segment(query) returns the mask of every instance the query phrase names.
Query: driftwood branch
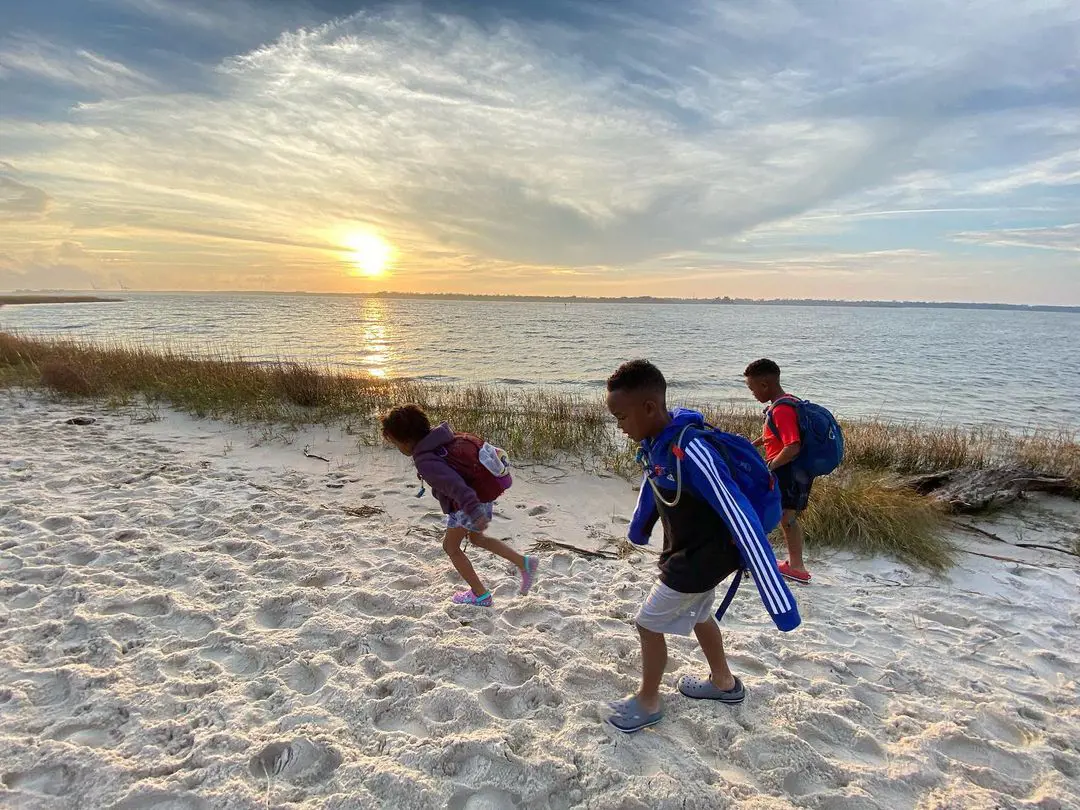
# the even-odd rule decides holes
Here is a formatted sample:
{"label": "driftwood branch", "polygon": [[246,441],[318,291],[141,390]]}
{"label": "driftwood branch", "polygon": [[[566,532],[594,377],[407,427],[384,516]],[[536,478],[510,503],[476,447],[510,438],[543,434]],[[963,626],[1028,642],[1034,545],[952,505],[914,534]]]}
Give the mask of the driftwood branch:
{"label": "driftwood branch", "polygon": [[1014,547],[1045,550],[1066,554],[1075,557],[1080,557],[1076,552],[1067,549],[1045,544],[1031,543],[1019,541],[1015,542],[1011,542],[991,532],[963,521],[953,520],[952,523],[962,529],[994,540]]}
{"label": "driftwood branch", "polygon": [[973,514],[1020,500],[1027,492],[1039,492],[1069,496],[1077,495],[1073,482],[1068,477],[1043,474],[1026,468],[991,468],[982,470],[958,469],[911,477],[903,482],[903,486],[933,498],[941,503],[951,512],[961,514]]}

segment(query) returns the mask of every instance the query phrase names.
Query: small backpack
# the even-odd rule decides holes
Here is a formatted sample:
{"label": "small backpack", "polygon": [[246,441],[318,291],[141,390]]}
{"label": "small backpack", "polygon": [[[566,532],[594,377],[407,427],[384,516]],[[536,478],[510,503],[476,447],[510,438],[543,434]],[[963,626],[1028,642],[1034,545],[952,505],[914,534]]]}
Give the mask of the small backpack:
{"label": "small backpack", "polygon": [[465,481],[476,493],[480,503],[489,503],[494,501],[512,485],[507,454],[502,450],[469,433],[455,433],[453,440],[446,445],[444,459]]}
{"label": "small backpack", "polygon": [[822,406],[791,396],[785,396],[777,400],[765,413],[766,426],[775,437],[781,438],[771,412],[777,405],[786,404],[795,408],[800,436],[801,449],[798,456],[792,463],[814,477],[828,475],[840,465],[844,454],[844,441],[841,429],[832,413]]}

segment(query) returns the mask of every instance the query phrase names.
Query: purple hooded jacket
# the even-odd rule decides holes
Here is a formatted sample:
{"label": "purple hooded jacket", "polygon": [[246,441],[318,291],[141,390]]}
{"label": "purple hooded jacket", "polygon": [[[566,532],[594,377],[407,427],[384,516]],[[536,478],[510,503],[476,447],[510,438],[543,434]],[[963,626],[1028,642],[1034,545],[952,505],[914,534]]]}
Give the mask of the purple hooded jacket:
{"label": "purple hooded jacket", "polygon": [[476,492],[445,460],[446,451],[445,446],[454,439],[454,433],[448,424],[444,422],[430,431],[428,435],[419,441],[413,449],[412,457],[419,475],[431,488],[432,494],[437,498],[444,513],[449,514],[462,510],[471,520],[478,521],[485,516]]}

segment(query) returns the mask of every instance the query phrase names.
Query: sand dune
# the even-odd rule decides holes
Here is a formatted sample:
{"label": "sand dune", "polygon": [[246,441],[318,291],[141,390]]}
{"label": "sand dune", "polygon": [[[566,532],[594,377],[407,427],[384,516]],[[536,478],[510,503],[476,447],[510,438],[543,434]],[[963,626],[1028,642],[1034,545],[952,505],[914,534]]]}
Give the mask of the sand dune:
{"label": "sand dune", "polygon": [[[731,658],[751,691],[747,703],[734,709],[668,696],[664,723],[628,737],[604,726],[605,703],[637,686],[638,642],[630,622],[655,573],[650,552],[608,561],[560,550],[543,552],[542,577],[531,595],[518,598],[512,570],[481,552],[472,557],[494,588],[496,605],[488,611],[449,604],[457,579],[440,550],[437,503],[413,497],[417,483],[408,460],[389,450],[358,450],[352,438],[330,428],[279,436],[161,411],[159,421],[18,395],[0,401],[0,807],[207,810],[222,808],[603,808],[1057,808],[1080,808],[1080,582],[1073,557],[1048,551],[1009,549],[1013,563],[967,554],[946,579],[888,561],[817,553],[815,586],[797,591],[806,625],[789,636],[776,633],[750,588],[738,596],[725,625]],[[561,468],[519,469],[515,486],[500,504],[493,530],[521,548],[552,538],[599,550],[623,531],[635,495],[627,483]],[[689,640],[676,640],[666,684],[703,665]],[[967,547],[1001,556],[1000,544],[964,535]],[[89,427],[63,424],[79,413],[98,418]]]}

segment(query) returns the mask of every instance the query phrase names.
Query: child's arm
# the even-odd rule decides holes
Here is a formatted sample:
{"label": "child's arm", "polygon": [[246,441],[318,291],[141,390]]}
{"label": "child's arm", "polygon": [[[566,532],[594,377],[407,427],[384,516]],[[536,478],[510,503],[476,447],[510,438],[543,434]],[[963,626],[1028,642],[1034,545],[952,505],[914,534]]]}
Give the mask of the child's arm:
{"label": "child's arm", "polygon": [[651,532],[659,516],[655,500],[646,474],[642,480],[636,507],[628,532],[628,539],[635,544],[644,545],[648,543]]}
{"label": "child's arm", "polygon": [[750,569],[763,602],[779,629],[789,631],[800,623],[795,600],[779,572],[775,556],[755,510],[732,479],[726,464],[718,452],[702,438],[695,436],[686,443],[682,465],[684,484],[709,503],[726,524],[740,552],[745,565]]}
{"label": "child's arm", "polygon": [[774,470],[791,462],[799,455],[801,448],[801,439],[795,407],[786,403],[772,408],[771,417],[783,446],[782,450],[769,464],[770,469]]}
{"label": "child's arm", "polygon": [[487,523],[485,514],[480,508],[480,502],[475,491],[450,465],[441,459],[425,454],[424,458],[416,459],[416,468],[419,475],[435,490],[449,497],[461,511],[465,512],[479,529]]}

